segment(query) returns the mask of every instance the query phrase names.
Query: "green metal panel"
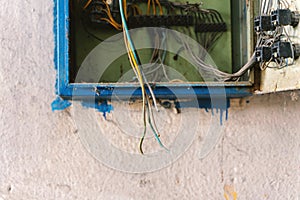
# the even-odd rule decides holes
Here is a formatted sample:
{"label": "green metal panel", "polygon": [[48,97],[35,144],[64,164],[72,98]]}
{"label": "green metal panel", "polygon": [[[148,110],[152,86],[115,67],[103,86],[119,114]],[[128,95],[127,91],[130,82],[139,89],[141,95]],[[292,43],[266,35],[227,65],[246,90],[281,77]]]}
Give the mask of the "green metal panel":
{"label": "green metal panel", "polygon": [[[70,28],[71,32],[70,39],[71,68],[70,73],[70,81],[74,82],[78,70],[85,57],[101,42],[93,36],[95,36],[103,40],[112,35],[119,33],[120,32],[108,28],[93,27],[88,25],[87,18],[75,2],[71,7],[70,18],[71,16],[71,24]],[[231,21],[231,0],[203,0],[203,8],[210,8],[219,11],[227,25],[228,29],[216,43],[213,48],[213,49],[209,52],[217,67],[223,71],[231,73],[233,69],[232,65],[232,44]],[[108,83],[116,82],[127,72],[131,69],[130,65],[128,61],[127,55],[124,55],[114,61],[110,67],[106,70],[99,82]],[[173,59],[174,55],[168,52],[166,59],[166,65],[170,66],[176,70],[185,77],[186,80],[194,82],[201,82],[202,78],[191,64],[179,57],[178,61]],[[143,63],[148,63],[151,53],[151,49],[139,50],[139,54]],[[200,3],[196,0],[193,0],[188,3]],[[184,0],[180,1],[183,2],[187,2]],[[177,27],[176,30],[180,30]]]}

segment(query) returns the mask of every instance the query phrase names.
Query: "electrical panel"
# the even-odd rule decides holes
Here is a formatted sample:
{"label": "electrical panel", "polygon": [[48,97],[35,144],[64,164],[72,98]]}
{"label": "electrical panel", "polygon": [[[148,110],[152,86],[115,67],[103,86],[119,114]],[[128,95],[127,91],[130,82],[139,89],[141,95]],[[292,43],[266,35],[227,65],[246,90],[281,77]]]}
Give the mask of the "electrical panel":
{"label": "electrical panel", "polygon": [[[144,153],[143,144],[146,133],[149,129],[159,146],[168,152],[168,148],[161,139],[159,130],[155,122],[158,108],[175,108],[179,114],[181,108],[192,107],[210,109],[213,116],[218,113],[220,123],[209,130],[209,134],[214,138],[218,138],[220,132],[218,128],[222,125],[223,113],[228,119],[228,110],[231,98],[239,98],[255,94],[300,89],[300,33],[299,16],[300,1],[288,0],[257,0],[253,1],[245,0],[193,0],[189,1],[175,0],[55,0],[54,27],[56,43],[55,60],[57,71],[57,98],[52,104],[53,110],[61,110],[71,105],[70,100],[80,101],[84,107],[93,108],[103,113],[104,119],[114,108],[113,101],[134,102],[141,106],[142,120],[142,132],[139,145],[140,153]],[[81,114],[79,121],[85,131],[92,127],[87,123],[81,123],[82,118],[88,118],[86,114]],[[210,142],[203,155],[214,144]],[[186,124],[198,124],[189,120]],[[89,131],[84,137],[92,136]],[[95,137],[91,137],[89,141],[95,141]],[[103,138],[97,134],[99,141]],[[105,142],[97,146],[104,146]]]}
{"label": "electrical panel", "polygon": [[[181,32],[191,37],[203,47],[212,58],[216,65],[223,71],[228,73],[232,73],[232,57],[231,4],[230,0],[226,0],[221,4],[217,1],[208,1],[204,2],[194,1],[180,3],[164,1],[151,2],[149,7],[146,1],[127,1],[128,23],[128,28],[131,29],[145,27],[161,27]],[[78,71],[87,55],[102,41],[114,35],[121,33],[121,22],[119,10],[119,1],[106,2],[93,0],[80,3],[76,1],[71,2],[70,23],[71,36],[70,40],[70,44],[73,49],[70,55],[70,60],[72,64],[72,70],[70,75],[71,81],[74,81]],[[171,44],[177,41],[170,36],[162,42],[163,33],[156,35],[150,31],[142,36],[152,42],[155,38],[159,38],[157,42],[167,49],[162,62],[164,64],[184,75],[187,81],[199,82],[203,81],[201,76],[192,64],[182,59],[181,54],[184,50],[181,48],[177,49],[178,54],[173,53],[168,50]],[[98,83],[113,83],[118,82],[131,67],[126,54],[116,59],[100,78]],[[150,60],[153,53],[153,49],[143,49],[138,51],[139,56],[143,64],[153,63],[153,66],[143,70],[148,75],[151,82],[165,82],[169,80],[168,71],[164,73],[162,67],[160,69],[154,59]],[[111,13],[111,18],[114,22],[114,26],[111,21],[108,22],[108,13]],[[104,67],[98,64],[95,68]],[[138,40],[135,38],[140,36],[133,36],[133,40]]]}
{"label": "electrical panel", "polygon": [[[144,89],[161,99],[170,99],[183,98],[189,96],[189,87],[193,88],[197,98],[206,98],[217,92],[218,88],[225,88],[225,93],[228,98],[248,96],[253,93],[281,91],[300,88],[298,78],[300,65],[299,56],[300,49],[299,30],[299,2],[286,0],[282,1],[244,1],[225,0],[221,2],[216,0],[194,0],[190,1],[156,0],[145,1],[141,0],[92,0],[76,1],[56,0],[55,26],[57,35],[57,42],[56,61],[59,73],[57,86],[59,96],[65,99],[70,99],[74,94],[75,88],[79,97],[96,96],[100,99],[109,99],[115,89],[120,89],[119,95],[141,99],[141,90],[133,94],[126,93],[132,88],[148,86]],[[194,42],[183,42],[183,36]],[[166,87],[170,87],[175,90],[171,92]],[[137,69],[133,66],[135,61]]]}

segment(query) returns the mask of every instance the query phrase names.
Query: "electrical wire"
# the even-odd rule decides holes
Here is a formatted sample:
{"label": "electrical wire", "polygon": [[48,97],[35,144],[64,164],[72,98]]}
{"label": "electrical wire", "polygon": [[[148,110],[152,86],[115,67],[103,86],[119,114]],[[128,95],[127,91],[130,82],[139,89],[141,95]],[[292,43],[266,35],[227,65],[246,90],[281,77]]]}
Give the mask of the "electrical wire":
{"label": "electrical wire", "polygon": [[160,15],[163,15],[163,10],[159,0],[155,0],[157,5],[158,5],[160,13]]}
{"label": "electrical wire", "polygon": [[136,11],[138,15],[142,15],[142,10],[135,4],[131,4],[131,8],[132,6]]}
{"label": "electrical wire", "polygon": [[[167,54],[166,47],[166,36],[165,32],[162,33],[162,37],[158,32],[155,32],[154,46],[152,55],[149,61],[150,65],[144,67],[143,69],[145,69],[145,75],[152,75],[152,81],[162,81],[158,79],[157,78],[158,74],[162,74],[161,73],[158,69],[162,69],[164,73],[163,73],[168,81],[168,77],[163,63],[166,57],[166,52]],[[152,34],[154,33],[150,33],[148,34]]]}
{"label": "electrical wire", "polygon": [[155,16],[156,14],[156,9],[155,0],[151,0],[152,2],[152,11]]}
{"label": "electrical wire", "polygon": [[86,4],[85,4],[83,8],[84,10],[91,4],[92,0],[88,0]]}
{"label": "electrical wire", "polygon": [[252,55],[250,59],[238,72],[231,74],[223,72],[211,65],[204,62],[203,59],[202,59],[193,52],[192,49],[189,44],[182,39],[182,42],[185,49],[189,56],[190,55],[192,57],[195,62],[195,64],[198,68],[200,70],[200,74],[203,75],[209,76],[210,78],[214,78],[217,80],[222,82],[232,80],[237,80],[249,70],[253,65],[256,61],[256,59],[255,54]]}
{"label": "electrical wire", "polygon": [[[140,140],[140,151],[143,155],[143,150],[142,145],[145,137],[147,126],[146,120],[146,116],[148,115],[148,122],[154,134],[155,138],[161,147],[166,148],[162,143],[159,137],[158,131],[153,118],[150,101],[148,94],[146,92],[145,88],[145,84],[147,85],[155,106],[157,110],[156,100],[153,92],[141,68],[141,63],[136,52],[135,48],[129,33],[126,20],[124,13],[123,7],[124,6],[120,6],[120,12],[123,28],[124,40],[128,55],[131,64],[133,69],[138,79],[142,91],[143,107],[143,118],[144,130],[142,136]],[[123,5],[123,1],[119,0],[119,5]],[[146,110],[147,112],[148,114],[146,114]]]}
{"label": "electrical wire", "polygon": [[107,14],[107,15],[109,19],[103,18],[101,18],[101,19],[106,21],[116,28],[117,30],[121,30],[122,28],[122,26],[114,20],[114,19],[111,13],[110,8],[108,4],[105,0],[103,0],[104,5],[105,3],[106,8],[107,9],[103,11]]}
{"label": "electrical wire", "polygon": [[147,5],[147,15],[150,15],[150,10],[151,0],[148,0]]}
{"label": "electrical wire", "polygon": [[[140,65],[141,67],[141,63],[138,57],[133,43],[130,36],[128,29],[126,20],[124,16],[124,12],[122,7],[120,6],[120,10],[121,18],[123,26],[123,32],[125,32],[129,45],[129,49],[133,57],[132,59],[137,63],[136,68],[141,71],[142,71]],[[145,83],[146,84],[153,99],[154,105],[157,111],[158,111],[156,100],[155,96],[154,95],[153,91],[151,87],[143,73],[142,74],[143,78]],[[119,2],[122,3],[122,0],[119,0]],[[142,86],[141,84],[141,87],[144,87],[144,85]],[[123,4],[119,4],[121,5]]]}

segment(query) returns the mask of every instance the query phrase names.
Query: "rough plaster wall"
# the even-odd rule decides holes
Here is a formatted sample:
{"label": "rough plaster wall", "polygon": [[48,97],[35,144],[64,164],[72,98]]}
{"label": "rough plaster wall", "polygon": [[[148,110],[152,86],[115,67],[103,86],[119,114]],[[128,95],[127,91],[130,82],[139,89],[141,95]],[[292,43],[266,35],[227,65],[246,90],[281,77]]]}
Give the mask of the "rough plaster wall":
{"label": "rough plaster wall", "polygon": [[123,173],[109,169],[94,159],[87,152],[82,145],[77,134],[73,121],[67,111],[51,113],[50,104],[55,97],[54,92],[55,72],[53,68],[53,58],[52,9],[53,5],[51,0],[38,1],[34,0],[1,1],[0,24],[0,59],[1,63],[0,74],[0,120],[0,200],[17,199],[150,199],[199,199],[203,200],[218,199],[224,199],[224,186],[232,185],[238,195],[238,199],[262,199],[277,200],[288,199],[299,200],[300,162],[300,112],[300,105],[297,99],[299,92],[260,96],[251,98],[249,104],[231,108],[229,120],[225,127],[225,135],[213,152],[203,160],[199,160],[196,155],[197,149],[193,146],[177,162],[157,172],[146,174],[133,174]]}

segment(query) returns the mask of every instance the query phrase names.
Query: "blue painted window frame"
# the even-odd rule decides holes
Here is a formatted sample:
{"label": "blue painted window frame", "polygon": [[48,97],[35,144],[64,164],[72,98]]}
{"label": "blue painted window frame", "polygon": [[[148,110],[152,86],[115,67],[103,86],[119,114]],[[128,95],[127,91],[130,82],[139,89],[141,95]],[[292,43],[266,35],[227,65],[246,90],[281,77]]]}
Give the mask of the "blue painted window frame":
{"label": "blue painted window frame", "polygon": [[[87,84],[69,83],[69,40],[68,42],[69,35],[69,0],[54,0],[54,23],[55,45],[55,66],[57,71],[56,90],[56,94],[63,99],[66,100],[76,99],[81,100],[91,97],[95,97],[100,100],[110,100],[114,90],[114,89],[118,88],[116,93],[120,99],[136,98],[137,99],[141,98],[141,90],[134,84],[123,85],[111,84]],[[156,84],[153,90],[157,99],[179,99],[183,98],[186,99],[196,95],[198,99],[210,99],[212,95],[224,95],[224,87],[227,98],[236,98],[248,96],[252,94],[252,84],[249,82],[237,83],[180,83]],[[132,94],[132,88],[136,88],[135,92]],[[74,93],[74,88],[77,92]]]}

